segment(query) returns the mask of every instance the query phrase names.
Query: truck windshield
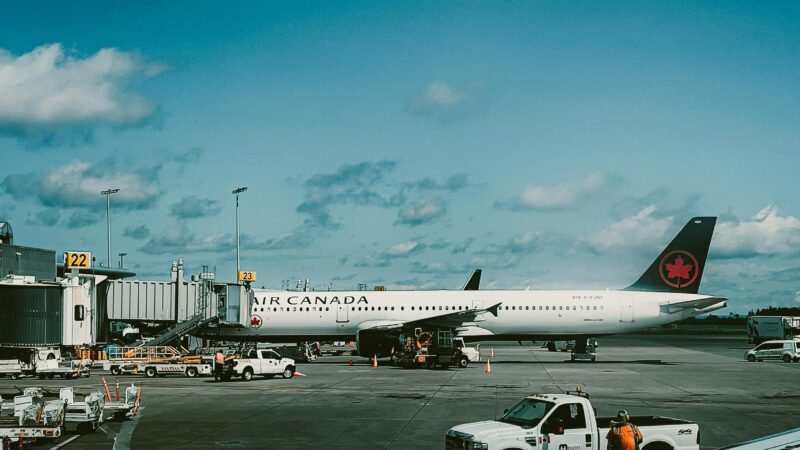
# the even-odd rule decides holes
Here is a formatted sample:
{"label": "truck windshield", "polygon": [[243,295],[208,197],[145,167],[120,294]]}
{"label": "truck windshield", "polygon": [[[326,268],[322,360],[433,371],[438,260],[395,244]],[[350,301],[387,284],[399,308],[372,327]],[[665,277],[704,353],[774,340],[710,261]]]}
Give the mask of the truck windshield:
{"label": "truck windshield", "polygon": [[534,399],[523,399],[511,408],[501,417],[500,421],[502,422],[531,427],[537,425],[547,414],[553,407],[555,403]]}

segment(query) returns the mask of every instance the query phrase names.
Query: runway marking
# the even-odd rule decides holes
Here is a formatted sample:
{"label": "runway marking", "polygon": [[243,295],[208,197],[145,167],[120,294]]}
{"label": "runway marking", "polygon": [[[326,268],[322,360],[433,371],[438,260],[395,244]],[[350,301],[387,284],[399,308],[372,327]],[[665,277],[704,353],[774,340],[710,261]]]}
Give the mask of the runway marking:
{"label": "runway marking", "polygon": [[421,405],[417,412],[409,419],[406,422],[401,429],[395,436],[386,446],[385,448],[391,447],[394,442],[402,435],[406,428],[425,407],[429,406],[430,401],[445,387],[445,384],[447,384],[455,377],[458,372],[454,370],[449,379],[438,388],[431,396],[427,398],[425,402],[420,404]]}
{"label": "runway marking", "polygon": [[69,439],[51,448],[50,450],[57,450],[62,448],[80,437],[80,435],[75,435]]}
{"label": "runway marking", "polygon": [[140,413],[134,417],[129,421],[124,422],[119,432],[115,437],[114,440],[113,450],[130,450],[131,441],[133,432],[138,423],[138,422],[141,417],[141,411],[144,410],[144,406],[139,409]]}

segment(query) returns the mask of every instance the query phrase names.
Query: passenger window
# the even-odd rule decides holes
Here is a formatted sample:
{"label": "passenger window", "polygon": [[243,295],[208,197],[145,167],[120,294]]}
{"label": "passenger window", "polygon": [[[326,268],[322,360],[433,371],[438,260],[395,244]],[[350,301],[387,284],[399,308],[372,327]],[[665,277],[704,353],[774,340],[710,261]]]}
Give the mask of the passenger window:
{"label": "passenger window", "polygon": [[548,310],[549,310],[549,306],[546,306],[545,309]]}

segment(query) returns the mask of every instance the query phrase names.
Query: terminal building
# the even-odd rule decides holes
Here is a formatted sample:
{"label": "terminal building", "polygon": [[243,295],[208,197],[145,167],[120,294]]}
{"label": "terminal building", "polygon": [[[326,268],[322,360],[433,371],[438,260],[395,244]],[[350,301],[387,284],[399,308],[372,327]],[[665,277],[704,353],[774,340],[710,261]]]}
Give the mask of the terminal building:
{"label": "terminal building", "polygon": [[214,335],[218,326],[243,326],[247,321],[249,293],[245,287],[237,284],[216,283],[213,273],[205,272],[186,280],[184,276],[184,264],[182,260],[172,261],[169,281],[144,281],[134,279],[135,273],[119,269],[103,267],[65,270],[64,265],[56,261],[55,251],[14,245],[12,226],[7,222],[0,222],[0,347],[30,347],[53,346],[85,348],[112,342],[111,323],[123,323],[157,330],[158,334],[148,345],[164,345],[178,341],[188,345],[188,335],[197,328],[205,327],[204,336]]}

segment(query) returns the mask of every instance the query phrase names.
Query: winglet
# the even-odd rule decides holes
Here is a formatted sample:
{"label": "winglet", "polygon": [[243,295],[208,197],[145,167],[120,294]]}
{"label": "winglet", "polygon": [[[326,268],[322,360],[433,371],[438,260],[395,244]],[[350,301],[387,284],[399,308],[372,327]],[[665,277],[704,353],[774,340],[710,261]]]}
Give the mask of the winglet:
{"label": "winglet", "polygon": [[500,302],[486,309],[486,311],[491,313],[496,317],[498,316],[498,312],[500,305],[501,307],[502,302]]}
{"label": "winglet", "polygon": [[462,290],[466,291],[473,290],[479,290],[480,281],[482,270],[478,268],[477,270],[476,268],[467,282],[464,286]]}

